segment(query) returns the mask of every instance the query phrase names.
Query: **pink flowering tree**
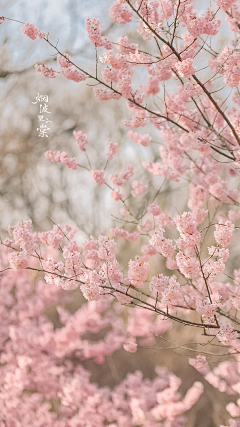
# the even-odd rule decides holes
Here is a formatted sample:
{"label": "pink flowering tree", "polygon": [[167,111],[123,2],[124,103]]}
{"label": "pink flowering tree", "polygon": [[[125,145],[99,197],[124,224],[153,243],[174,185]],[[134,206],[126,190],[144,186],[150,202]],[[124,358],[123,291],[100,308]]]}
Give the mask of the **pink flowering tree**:
{"label": "pink flowering tree", "polygon": [[[197,401],[203,390],[203,385],[199,382],[195,382],[185,395],[181,396],[178,389],[182,381],[165,368],[156,367],[156,378],[152,381],[144,379],[140,371],[130,374],[113,389],[98,386],[90,380],[90,373],[84,367],[94,364],[102,364],[106,357],[122,347],[128,337],[128,333],[116,309],[112,308],[110,299],[104,296],[98,301],[89,302],[73,313],[63,307],[70,307],[72,298],[69,293],[55,286],[50,286],[42,280],[30,279],[27,271],[12,270],[4,272],[1,277],[0,288],[1,301],[0,370],[0,426],[21,426],[67,427],[82,426],[87,427],[108,425],[114,427],[135,426],[140,424],[149,425],[184,426],[186,419],[184,413]],[[87,334],[92,337],[104,331],[109,331],[96,341],[90,338],[86,339]],[[47,310],[54,304],[57,312]],[[145,332],[151,320],[146,318]]]}
{"label": "pink flowering tree", "polygon": [[[42,32],[33,24],[22,22],[21,32],[33,40],[38,38],[51,47],[57,56],[57,68],[50,68],[43,64],[35,64],[35,69],[47,78],[59,78],[59,74],[79,84],[84,81],[92,86],[97,102],[113,100],[127,106],[122,122],[123,129],[127,128],[125,137],[142,153],[142,175],[135,176],[135,164],[127,162],[120,170],[111,170],[111,160],[118,155],[118,143],[106,141],[105,167],[93,165],[88,155],[88,136],[79,129],[74,130],[72,139],[80,150],[78,157],[71,157],[65,152],[47,150],[44,154],[47,161],[60,162],[74,170],[83,168],[89,172],[89,178],[99,186],[106,186],[110,196],[119,206],[118,222],[122,225],[106,231],[105,235],[92,236],[79,245],[75,236],[76,231],[72,226],[55,224],[49,232],[32,231],[31,221],[23,221],[9,228],[9,237],[2,242],[9,260],[3,267],[3,274],[16,269],[21,276],[23,270],[35,271],[43,275],[48,286],[68,291],[80,288],[84,298],[96,307],[104,302],[110,306],[116,301],[130,311],[135,307],[136,315],[130,315],[117,345],[130,352],[135,352],[138,345],[154,345],[154,336],[163,334],[165,330],[175,324],[201,332],[205,342],[195,342],[195,348],[181,344],[181,332],[173,346],[198,353],[197,358],[191,357],[190,364],[203,373],[209,382],[223,391],[239,393],[239,368],[240,298],[239,293],[240,267],[234,255],[238,252],[240,208],[239,187],[240,143],[240,93],[238,89],[240,81],[240,12],[235,1],[216,0],[210,6],[206,0],[199,15],[189,0],[117,0],[110,6],[110,18],[123,28],[122,36],[116,40],[102,35],[99,18],[86,18],[86,31],[90,42],[95,48],[95,71],[80,67],[75,63],[67,52],[61,51],[51,40],[51,34]],[[198,384],[187,396],[187,405],[171,394],[177,390],[175,381],[169,395],[176,406],[165,408],[166,397],[160,397],[158,410],[151,401],[151,415],[148,419],[148,409],[133,399],[131,409],[134,413],[130,425],[152,425],[182,425],[174,417],[183,412],[198,398],[202,389]],[[185,180],[188,184],[187,208],[179,212],[179,195],[173,200],[175,212],[165,212],[160,207],[165,185]],[[127,268],[118,261],[118,251],[122,238],[128,242],[129,250],[135,253],[127,262]],[[232,419],[228,422],[234,427],[239,425],[240,406],[239,402],[227,405]],[[61,404],[76,409],[82,402],[75,402],[67,389],[67,396],[60,390]],[[211,367],[211,358],[218,356],[235,360],[231,366],[227,362],[215,371]],[[219,49],[219,40],[227,24],[230,32],[228,46]],[[151,159],[149,153],[150,145],[159,144],[158,155]],[[151,184],[144,182],[146,172],[152,176]],[[126,36],[126,29],[131,29],[131,39]],[[9,17],[1,17],[0,23],[4,24]],[[62,414],[70,417],[69,407]],[[72,420],[66,422],[71,425],[78,425]],[[230,371],[233,379],[227,378]],[[116,419],[115,413],[109,422]]]}

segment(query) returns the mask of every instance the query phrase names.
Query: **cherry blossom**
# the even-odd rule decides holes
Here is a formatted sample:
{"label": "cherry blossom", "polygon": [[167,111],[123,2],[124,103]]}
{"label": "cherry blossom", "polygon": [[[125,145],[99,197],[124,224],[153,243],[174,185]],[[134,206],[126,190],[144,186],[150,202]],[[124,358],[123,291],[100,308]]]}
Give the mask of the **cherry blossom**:
{"label": "cherry blossom", "polygon": [[224,247],[228,246],[230,243],[232,239],[234,232],[234,225],[231,221],[227,221],[223,224],[217,224],[216,226],[216,230],[214,233],[215,238],[218,244],[220,244]]}
{"label": "cherry blossom", "polygon": [[45,157],[49,159],[54,163],[55,162],[60,162],[64,164],[69,168],[75,170],[77,169],[76,158],[68,158],[67,154],[68,153],[59,151],[55,152],[48,151],[44,153]]}
{"label": "cherry blossom", "polygon": [[[119,132],[119,143],[113,142],[109,126],[108,146],[91,159],[95,146],[91,143],[85,157],[89,137],[81,130],[74,130],[73,135],[80,152],[71,159],[65,151],[46,151],[43,155],[53,163],[59,162],[80,173],[82,167],[92,180],[103,187],[94,186],[95,190],[117,202],[106,202],[104,216],[109,206],[113,206],[113,226],[101,225],[101,235],[88,236],[83,242],[76,236],[75,226],[55,224],[49,231],[42,231],[40,225],[33,230],[31,220],[26,220],[9,227],[9,236],[1,242],[4,252],[1,284],[0,385],[0,410],[4,425],[19,426],[19,420],[27,427],[32,427],[33,418],[36,426],[74,427],[78,425],[87,426],[184,426],[183,414],[198,400],[204,387],[197,381],[183,398],[178,391],[180,380],[164,368],[157,368],[155,380],[144,380],[140,372],[129,375],[114,388],[102,388],[90,382],[90,375],[82,366],[82,362],[90,359],[99,364],[104,363],[105,357],[122,348],[133,354],[142,346],[155,345],[155,337],[176,323],[179,327],[179,342],[171,348],[190,352],[189,363],[220,391],[235,394],[240,393],[239,343],[239,324],[240,296],[238,290],[240,274],[236,253],[240,214],[239,205],[240,127],[239,96],[240,70],[239,28],[240,12],[236,0],[217,0],[209,7],[204,2],[200,10],[189,0],[180,3],[164,0],[113,0],[109,6],[110,18],[121,30],[112,31],[109,39],[101,34],[99,18],[86,18],[85,28],[95,58],[91,66],[85,61],[75,62],[75,55],[63,51],[33,24],[27,23],[19,30],[33,40],[40,38],[57,56],[57,71],[42,64],[35,64],[35,69],[45,77],[56,78],[57,72],[75,83],[90,79],[97,105],[101,108],[101,101],[120,102],[122,119],[114,125]],[[201,332],[204,342],[180,346],[184,341],[183,326]],[[240,401],[236,399],[226,407],[231,417],[230,426],[239,427]],[[74,314],[63,308],[78,292],[86,302]],[[55,327],[44,311],[50,305],[55,306],[62,327]],[[229,33],[222,51],[219,42],[225,31],[223,16],[229,25]],[[104,328],[103,338],[92,341],[85,336],[89,333],[99,334]],[[30,282],[28,273],[42,275],[37,283]],[[0,25],[9,18],[0,17]],[[89,134],[93,125],[89,121]],[[217,364],[223,354],[224,360]]]}
{"label": "cherry blossom", "polygon": [[95,18],[89,19],[91,18],[86,18],[85,25],[86,31],[89,38],[90,42],[96,46],[102,46],[106,48],[107,49],[111,49],[111,44],[107,39],[106,37],[101,36],[100,27],[100,20]]}
{"label": "cherry blossom", "polygon": [[33,24],[27,23],[21,28],[21,32],[33,40],[34,40],[37,38],[43,39],[46,37],[46,33],[44,32],[40,32],[40,30]]}
{"label": "cherry blossom", "polygon": [[101,185],[105,183],[104,175],[104,171],[102,170],[92,170],[90,171],[91,173],[92,179],[97,183]]}
{"label": "cherry blossom", "polygon": [[178,72],[181,77],[189,77],[193,74],[195,73],[196,69],[197,68],[193,67],[193,61],[191,58],[187,58],[189,59],[184,60],[180,63],[176,64],[176,68]]}
{"label": "cherry blossom", "polygon": [[124,2],[120,0],[116,0],[114,4],[111,5],[110,10],[110,15],[113,20],[120,24],[125,24],[129,22],[131,22],[131,20],[133,16],[133,12],[129,6],[129,5]]}
{"label": "cherry blossom", "polygon": [[132,185],[133,189],[132,192],[132,194],[135,198],[138,195],[142,194],[148,187],[148,185],[143,185],[145,184],[141,181],[133,181]]}
{"label": "cherry blossom", "polygon": [[78,131],[73,131],[73,134],[76,140],[76,146],[80,148],[81,151],[86,151],[85,145],[86,146],[88,142],[87,139],[87,135],[80,130]]}
{"label": "cherry blossom", "polygon": [[117,152],[117,150],[118,144],[110,141],[108,145],[109,149],[109,151],[107,155],[107,159],[112,159],[113,157]]}
{"label": "cherry blossom", "polygon": [[143,146],[146,147],[148,146],[151,140],[151,138],[148,134],[141,137],[135,131],[135,133],[130,130],[129,132],[128,130],[128,137],[138,144]]}
{"label": "cherry blossom", "polygon": [[34,69],[35,67],[35,70],[41,73],[46,77],[51,78],[56,78],[56,72],[51,68],[46,67],[44,64],[35,64]]}
{"label": "cherry blossom", "polygon": [[134,353],[137,351],[137,344],[132,342],[128,343],[127,343],[123,345],[124,349],[129,352]]}
{"label": "cherry blossom", "polygon": [[128,277],[131,283],[132,284],[137,287],[142,287],[144,282],[147,278],[149,266],[149,264],[147,261],[143,261],[137,260],[136,261],[130,260],[129,263],[129,268]]}

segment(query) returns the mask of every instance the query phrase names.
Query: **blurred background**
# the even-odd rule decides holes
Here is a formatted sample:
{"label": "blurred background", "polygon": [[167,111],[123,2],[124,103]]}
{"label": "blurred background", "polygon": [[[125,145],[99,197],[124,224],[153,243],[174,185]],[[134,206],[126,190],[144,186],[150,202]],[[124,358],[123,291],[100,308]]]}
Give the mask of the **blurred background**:
{"label": "blurred background", "polygon": [[[7,20],[0,28],[0,88],[1,92],[0,107],[2,113],[0,119],[0,211],[1,215],[0,228],[1,237],[5,238],[7,227],[21,220],[31,218],[35,231],[44,231],[52,227],[51,222],[76,224],[79,230],[78,239],[82,241],[91,235],[95,237],[108,232],[109,227],[122,225],[114,217],[119,217],[120,205],[111,199],[109,189],[95,184],[85,169],[70,170],[60,163],[51,164],[44,156],[45,150],[66,151],[69,156],[76,156],[78,163],[87,166],[86,156],[75,145],[74,130],[81,130],[88,135],[88,154],[93,169],[101,169],[105,165],[109,141],[117,142],[119,147],[118,154],[107,168],[107,173],[116,173],[123,169],[126,162],[134,163],[134,179],[140,179],[151,188],[150,199],[163,183],[163,178],[150,176],[141,166],[142,161],[154,161],[158,158],[159,136],[156,130],[150,125],[144,128],[144,134],[150,133],[154,143],[147,149],[128,140],[127,129],[121,122],[132,115],[124,100],[101,102],[94,98],[92,88],[84,83],[75,83],[60,75],[55,79],[47,79],[33,69],[36,61],[57,69],[55,51],[43,40],[31,40],[20,32],[21,24]],[[140,42],[143,50],[145,43],[133,29],[132,23],[125,27],[124,34],[121,26],[113,24],[108,17],[111,0],[32,0],[2,1],[0,15],[21,21],[33,23],[42,31],[49,32],[49,40],[54,44],[58,43],[59,51],[70,53],[76,64],[90,71],[95,70],[95,49],[88,41],[85,31],[85,17],[101,18],[101,28],[111,41],[116,41],[119,36],[128,35],[132,42]],[[154,349],[142,348],[134,355],[121,350],[108,357],[106,363],[97,366],[90,362],[84,366],[92,371],[92,382],[113,387],[130,372],[140,369],[145,377],[153,378],[155,374],[154,367],[158,365],[167,367],[183,380],[180,391],[185,393],[195,380],[202,380],[201,375],[188,364],[188,357],[195,356],[181,350],[169,351],[157,348],[168,345],[160,340]],[[226,423],[228,416],[224,406],[233,398],[219,392],[204,380],[205,393],[187,415],[189,427],[212,427]],[[188,195],[188,182],[182,181],[172,184],[166,183],[156,201],[164,212],[176,215],[176,207],[181,212],[186,206]],[[33,104],[38,93],[48,95],[49,118],[52,122],[47,137],[42,138],[38,136],[39,103]],[[182,335],[183,328],[175,325],[165,337],[172,340],[181,333],[181,342],[204,340],[197,331],[186,329]],[[120,241],[118,259],[123,263],[138,253],[139,247]],[[83,302],[80,293],[76,293],[75,303],[70,306],[71,311],[76,311]],[[148,202],[144,199],[137,208],[140,212]],[[145,75],[140,75],[137,84],[146,83]],[[161,260],[156,258],[158,272]],[[54,319],[54,313],[46,313],[49,317]],[[212,359],[213,364],[219,360]]]}
{"label": "blurred background", "polygon": [[[22,219],[31,218],[35,228],[46,230],[49,226],[48,216],[55,222],[70,221],[74,222],[82,232],[85,239],[87,235],[104,232],[109,226],[111,219],[109,213],[119,213],[119,205],[110,198],[110,190],[98,186],[92,182],[87,171],[82,170],[72,171],[60,164],[52,164],[43,156],[46,150],[57,150],[66,151],[69,156],[76,156],[78,163],[87,166],[86,157],[75,145],[73,130],[81,130],[88,135],[88,153],[93,169],[100,169],[105,165],[109,140],[117,142],[119,147],[117,159],[110,162],[106,172],[112,173],[120,171],[125,162],[134,162],[135,179],[142,178],[146,183],[150,178],[141,165],[143,159],[147,161],[158,157],[158,134],[151,124],[144,128],[144,133],[151,132],[152,139],[156,141],[149,150],[135,144],[127,136],[128,129],[122,124],[122,120],[131,117],[131,111],[126,109],[125,100],[102,102],[96,100],[91,87],[83,83],[75,83],[60,75],[55,79],[47,79],[33,69],[36,61],[57,69],[55,51],[45,41],[37,39],[33,41],[20,32],[22,25],[16,22],[7,21],[0,27],[1,41],[0,74],[1,101],[1,155],[0,162],[2,171],[0,184],[1,198],[0,202],[1,218],[0,230],[3,235],[9,224],[13,224]],[[5,7],[1,7],[1,14],[23,22],[35,23],[42,31],[49,32],[49,40],[54,44],[58,43],[59,50],[70,53],[77,65],[91,71],[95,70],[95,48],[88,43],[84,25],[86,17],[99,17],[101,21],[101,29],[105,30],[110,40],[116,41],[122,33],[122,26],[110,22],[109,15],[110,0],[102,0],[101,5],[95,0],[67,0],[33,1],[5,1]],[[39,103],[33,104],[38,93],[48,95],[51,125],[47,137],[42,138],[38,136],[38,126]],[[134,31],[134,41],[139,41],[144,48],[145,42]],[[161,184],[162,179],[158,178],[153,184],[157,190]],[[133,32],[130,23],[125,30],[129,37]],[[139,76],[139,82],[147,83],[145,76]],[[184,183],[180,183],[177,188],[184,192]],[[86,83],[93,84],[92,80]]]}

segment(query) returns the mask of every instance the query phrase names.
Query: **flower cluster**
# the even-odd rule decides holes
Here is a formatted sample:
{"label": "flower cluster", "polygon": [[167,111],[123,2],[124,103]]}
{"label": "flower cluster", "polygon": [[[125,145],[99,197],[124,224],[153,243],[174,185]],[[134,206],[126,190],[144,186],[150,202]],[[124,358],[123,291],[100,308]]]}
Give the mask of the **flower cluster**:
{"label": "flower cluster", "polygon": [[105,183],[104,174],[104,170],[92,170],[90,171],[93,181],[95,181],[97,183],[101,185]]}
{"label": "flower cluster", "polygon": [[88,142],[87,139],[87,135],[80,130],[78,131],[73,131],[73,134],[76,140],[76,146],[80,148],[81,151],[86,151],[85,145],[86,146]]}
{"label": "flower cluster", "polygon": [[27,23],[21,28],[21,32],[33,40],[34,40],[38,38],[43,39],[46,37],[46,33],[45,32],[41,32],[34,24]]}
{"label": "flower cluster", "polygon": [[133,12],[129,5],[124,1],[120,0],[116,0],[114,4],[110,6],[110,15],[113,20],[120,24],[125,24],[129,22],[131,22],[133,16]]}
{"label": "flower cluster", "polygon": [[71,80],[76,82],[80,82],[86,80],[87,76],[82,72],[77,69],[72,69],[72,63],[70,55],[66,54],[58,54],[57,57],[57,61],[60,67],[60,73],[65,76],[68,80]]}
{"label": "flower cluster", "polygon": [[239,49],[232,51],[226,46],[223,51],[219,54],[217,58],[211,59],[209,62],[209,66],[211,70],[218,73],[223,74],[226,84],[231,87],[237,87],[240,81],[240,53]]}
{"label": "flower cluster", "polygon": [[68,158],[67,153],[58,151],[57,152],[53,151],[54,152],[48,151],[44,153],[45,157],[52,161],[53,163],[56,162],[60,162],[64,164],[69,168],[75,170],[77,169],[76,158]]}
{"label": "flower cluster", "polygon": [[117,150],[118,144],[110,141],[108,145],[109,149],[107,156],[107,159],[110,159],[110,161],[117,152]]}
{"label": "flower cluster", "polygon": [[214,232],[214,236],[216,240],[216,242],[224,247],[228,246],[230,244],[233,237],[234,231],[234,224],[230,221],[226,221],[225,223],[221,223],[216,225],[216,231]]}
{"label": "flower cluster", "polygon": [[131,284],[137,287],[142,287],[144,282],[147,278],[149,266],[149,264],[147,261],[143,260],[139,259],[135,260],[136,261],[130,260],[129,263],[128,277],[129,279]]}
{"label": "flower cluster", "polygon": [[106,37],[101,36],[100,25],[100,20],[95,18],[89,19],[91,18],[86,18],[85,22],[85,26],[88,37],[91,43],[95,45],[96,47],[98,46],[102,46],[106,48],[107,49],[111,49],[112,45],[111,44],[107,39]]}
{"label": "flower cluster", "polygon": [[137,134],[139,133],[133,132],[131,131],[132,130],[128,131],[128,137],[134,141],[136,143],[145,147],[147,147],[149,144],[151,140],[151,137],[147,134],[141,137],[141,136]]}
{"label": "flower cluster", "polygon": [[44,64],[35,64],[34,69],[35,67],[35,70],[43,74],[43,76],[50,78],[56,78],[56,72],[51,68],[46,67]]}
{"label": "flower cluster", "polygon": [[[132,425],[140,421],[146,423],[162,421],[166,419],[183,427],[185,418],[181,415],[190,408],[199,398],[203,390],[200,383],[194,383],[183,398],[177,391],[181,381],[166,369],[157,367],[155,380],[143,379],[143,375],[138,371],[127,376],[113,389],[100,387],[90,381],[91,372],[85,370],[82,365],[85,360],[94,369],[94,364],[102,364],[106,357],[123,347],[130,352],[136,351],[135,336],[130,337],[119,317],[110,307],[110,302],[106,296],[99,301],[84,304],[73,313],[62,307],[72,300],[69,294],[55,287],[49,287],[42,279],[33,284],[26,271],[8,272],[2,275],[0,285],[1,332],[0,337],[1,362],[0,367],[0,401],[1,419],[7,425],[16,425],[20,423],[27,427],[31,427],[33,423],[50,427],[74,426],[78,423],[86,427],[96,425],[100,427],[113,422],[115,426]],[[59,325],[57,329],[44,314],[51,306],[55,307],[54,316],[59,318]],[[88,334],[94,334],[98,341],[86,340]],[[107,333],[101,339],[101,332],[107,329]],[[48,403],[56,400],[56,406]],[[98,370],[104,369],[99,365]]]}
{"label": "flower cluster", "polygon": [[[240,300],[239,292],[240,270],[233,268],[234,251],[240,216],[239,172],[240,160],[240,98],[238,87],[240,80],[240,13],[236,0],[217,0],[199,14],[190,1],[146,0],[114,0],[110,7],[110,18],[118,24],[130,26],[129,38],[125,36],[111,42],[101,32],[99,19],[87,18],[85,24],[87,36],[95,48],[96,62],[93,74],[86,64],[80,68],[67,52],[62,53],[55,46],[60,74],[73,81],[95,80],[93,92],[98,104],[106,99],[126,106],[126,113],[119,124],[121,139],[118,144],[110,139],[107,150],[97,155],[95,167],[87,154],[80,166],[88,171],[95,183],[103,186],[115,202],[114,221],[120,221],[121,227],[108,228],[99,236],[89,237],[80,246],[74,238],[75,229],[69,226],[54,225],[52,231],[32,232],[31,221],[23,221],[9,228],[9,237],[3,241],[7,254],[8,266],[4,276],[0,308],[3,325],[0,342],[0,413],[6,426],[23,424],[30,427],[33,418],[36,426],[76,427],[105,426],[118,427],[139,425],[150,426],[183,426],[184,420],[181,414],[190,408],[202,393],[202,386],[197,382],[181,402],[178,392],[180,381],[165,370],[158,370],[159,377],[148,383],[137,373],[124,380],[115,390],[103,389],[91,384],[80,362],[88,358],[103,363],[105,355],[123,347],[131,358],[139,347],[155,343],[154,334],[165,330],[175,322],[202,331],[206,347],[212,345],[213,352],[206,350],[208,357],[222,346],[237,362],[224,362],[214,369],[202,353],[188,362],[203,374],[207,380],[221,391],[236,393],[240,392],[239,353],[239,320]],[[62,309],[64,291],[80,292],[89,303],[73,314]],[[45,157],[53,162],[60,162],[73,170],[77,170],[77,159],[68,157],[65,151],[45,151]],[[56,299],[62,328],[55,328],[43,315],[45,302],[53,303]],[[30,287],[23,270],[39,272],[46,278],[41,290]],[[34,24],[27,23],[20,31],[33,40],[39,38],[55,47]],[[217,34],[225,34],[220,18],[224,14],[229,25],[229,35],[222,52],[217,52],[219,41]],[[86,154],[87,134],[80,130],[73,132],[78,149]],[[109,328],[104,339],[92,343],[82,336],[88,332],[97,333],[104,328]],[[46,77],[55,79],[57,71],[37,63],[34,68]],[[240,401],[227,407],[231,416],[240,417]],[[114,161],[122,150],[125,157],[125,163]],[[236,88],[232,96],[233,104],[228,105],[232,88]],[[135,306],[141,307],[137,314],[130,310]],[[202,35],[211,36],[211,43],[204,39]],[[235,419],[228,423],[234,427],[238,425]],[[135,143],[130,145],[125,135]],[[13,277],[20,281],[13,285]],[[134,131],[147,126],[146,130]]]}
{"label": "flower cluster", "polygon": [[138,194],[139,195],[143,193],[147,190],[148,186],[149,185],[145,185],[142,181],[133,181],[132,185],[133,191],[132,189],[132,194],[135,198]]}
{"label": "flower cluster", "polygon": [[193,59],[189,58],[187,59],[186,59],[181,62],[176,64],[176,68],[178,73],[181,77],[186,77],[186,78],[191,76],[191,75],[195,73],[196,69],[197,68],[193,67]]}
{"label": "flower cluster", "polygon": [[[5,297],[0,302],[2,316],[0,345],[1,353],[0,378],[1,416],[5,423],[17,425],[20,419],[26,427],[32,426],[32,418],[39,425],[50,427],[73,426],[78,422],[87,427],[95,423],[102,427],[107,423],[117,420],[116,426],[121,427],[122,421],[131,425],[140,419],[136,407],[141,408],[141,421],[148,422],[154,418],[156,422],[162,419],[159,411],[164,401],[165,411],[170,411],[166,419],[173,419],[183,427],[181,414],[189,409],[199,397],[203,390],[196,382],[182,400],[177,392],[180,382],[173,374],[162,368],[157,368],[155,380],[144,380],[140,372],[128,375],[112,392],[109,388],[101,388],[90,382],[90,373],[81,366],[83,362],[92,360],[96,363],[103,363],[105,357],[123,346],[128,351],[133,353],[136,349],[135,336],[129,337],[121,320],[110,308],[110,302],[106,296],[98,302],[92,302],[82,305],[74,314],[61,307],[72,299],[67,294],[55,287],[50,287],[40,279],[36,284],[30,282],[27,272],[15,272],[7,272],[2,276],[0,284],[0,294]],[[42,313],[52,305],[56,305],[61,327],[54,328],[52,322]],[[98,337],[98,341],[92,342],[84,337],[90,333]],[[104,338],[100,338],[99,332],[108,327],[108,331]],[[58,395],[58,405],[53,407],[47,402],[55,400]],[[190,405],[189,393],[196,395]],[[171,394],[172,400],[164,399],[164,390],[166,396]],[[162,393],[162,402],[158,401],[157,396]],[[14,298],[12,293],[14,287]]]}

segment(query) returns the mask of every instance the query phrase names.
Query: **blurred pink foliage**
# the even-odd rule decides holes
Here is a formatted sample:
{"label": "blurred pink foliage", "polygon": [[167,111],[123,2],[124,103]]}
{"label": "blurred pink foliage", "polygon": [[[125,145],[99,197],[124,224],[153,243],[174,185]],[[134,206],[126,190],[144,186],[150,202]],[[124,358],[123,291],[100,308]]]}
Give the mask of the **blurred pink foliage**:
{"label": "blurred pink foliage", "polygon": [[[85,156],[80,164],[65,152],[46,151],[44,156],[53,162],[60,162],[74,170],[81,168],[87,169],[94,182],[111,190],[111,197],[119,206],[121,227],[115,227],[104,235],[91,237],[78,246],[73,227],[56,225],[49,232],[33,232],[30,221],[23,221],[8,229],[10,236],[4,242],[10,270],[3,272],[1,284],[2,300],[2,342],[0,388],[0,403],[5,425],[19,427],[19,422],[30,427],[33,417],[37,426],[116,426],[177,427],[186,423],[182,414],[196,402],[203,390],[202,383],[195,383],[182,400],[177,391],[181,381],[164,369],[157,368],[158,377],[154,381],[143,380],[141,373],[131,374],[114,390],[99,388],[90,382],[89,374],[68,356],[73,355],[79,361],[90,358],[101,364],[105,356],[122,347],[130,353],[136,352],[139,345],[154,345],[154,335],[163,332],[174,322],[202,330],[217,347],[226,346],[227,355],[235,357],[236,362],[224,362],[212,371],[206,357],[200,354],[189,363],[200,371],[208,381],[220,390],[232,393],[240,393],[239,345],[240,303],[238,292],[240,274],[231,263],[231,245],[240,228],[233,223],[240,218],[238,181],[240,158],[240,118],[238,85],[240,81],[240,13],[236,2],[218,0],[209,7],[207,0],[202,15],[195,12],[190,0],[116,0],[110,7],[110,19],[121,25],[131,23],[133,31],[144,40],[144,50],[124,34],[114,43],[100,33],[100,19],[87,17],[85,25],[88,37],[97,57],[95,74],[76,65],[68,53],[61,53],[34,24],[25,24],[20,31],[32,39],[42,38],[57,51],[57,63],[63,76],[78,83],[87,79],[100,85],[92,89],[97,100],[114,100],[126,103],[126,117],[121,120],[124,127],[142,128],[146,126],[158,133],[159,157],[149,161],[147,153],[143,159],[142,177],[152,174],[161,182],[160,191],[142,181],[127,157],[123,170],[109,171],[112,159],[116,157],[118,143],[108,142],[108,154],[103,156],[105,167],[92,165],[87,153],[88,136],[80,131],[73,132],[77,145]],[[156,201],[166,181],[175,183],[183,180],[188,182],[189,195],[186,210],[176,215],[164,212]],[[219,45],[221,22],[218,16],[224,12],[232,35],[231,43],[218,53],[202,39],[203,34],[209,36]],[[67,295],[63,290],[74,290],[79,287],[88,303],[73,314],[61,309],[61,303]],[[138,254],[124,266],[120,266],[117,249],[119,237],[127,239],[131,248],[138,248]],[[147,133],[141,135],[141,128],[139,133],[129,130],[127,135],[134,143],[134,149],[147,150],[155,140]],[[57,302],[62,328],[56,329],[43,315],[44,306]],[[39,281],[34,292],[24,269],[45,273],[45,282]],[[111,328],[103,340],[92,343],[81,336],[87,332],[98,332],[105,327]],[[240,417],[240,403],[231,403],[226,407],[232,417]],[[56,77],[56,71],[37,64],[36,69],[47,77]],[[121,317],[121,305],[127,305],[129,317],[124,325]],[[224,105],[234,87],[232,99],[236,106]],[[146,85],[139,85],[138,69],[146,79]],[[58,411],[52,411],[51,399],[58,399]],[[166,274],[158,262],[160,257],[166,261]],[[238,427],[238,420],[231,419],[229,425]],[[141,199],[146,200],[141,211],[138,204]],[[152,265],[158,268],[157,275],[152,274]],[[172,83],[172,93],[166,84],[169,79]],[[207,235],[212,239],[212,246],[208,246]],[[161,108],[157,105],[161,93]],[[230,281],[224,279],[225,270]],[[219,98],[221,90],[225,101]],[[114,307],[113,298],[119,302]],[[134,161],[139,165],[139,156]]]}

